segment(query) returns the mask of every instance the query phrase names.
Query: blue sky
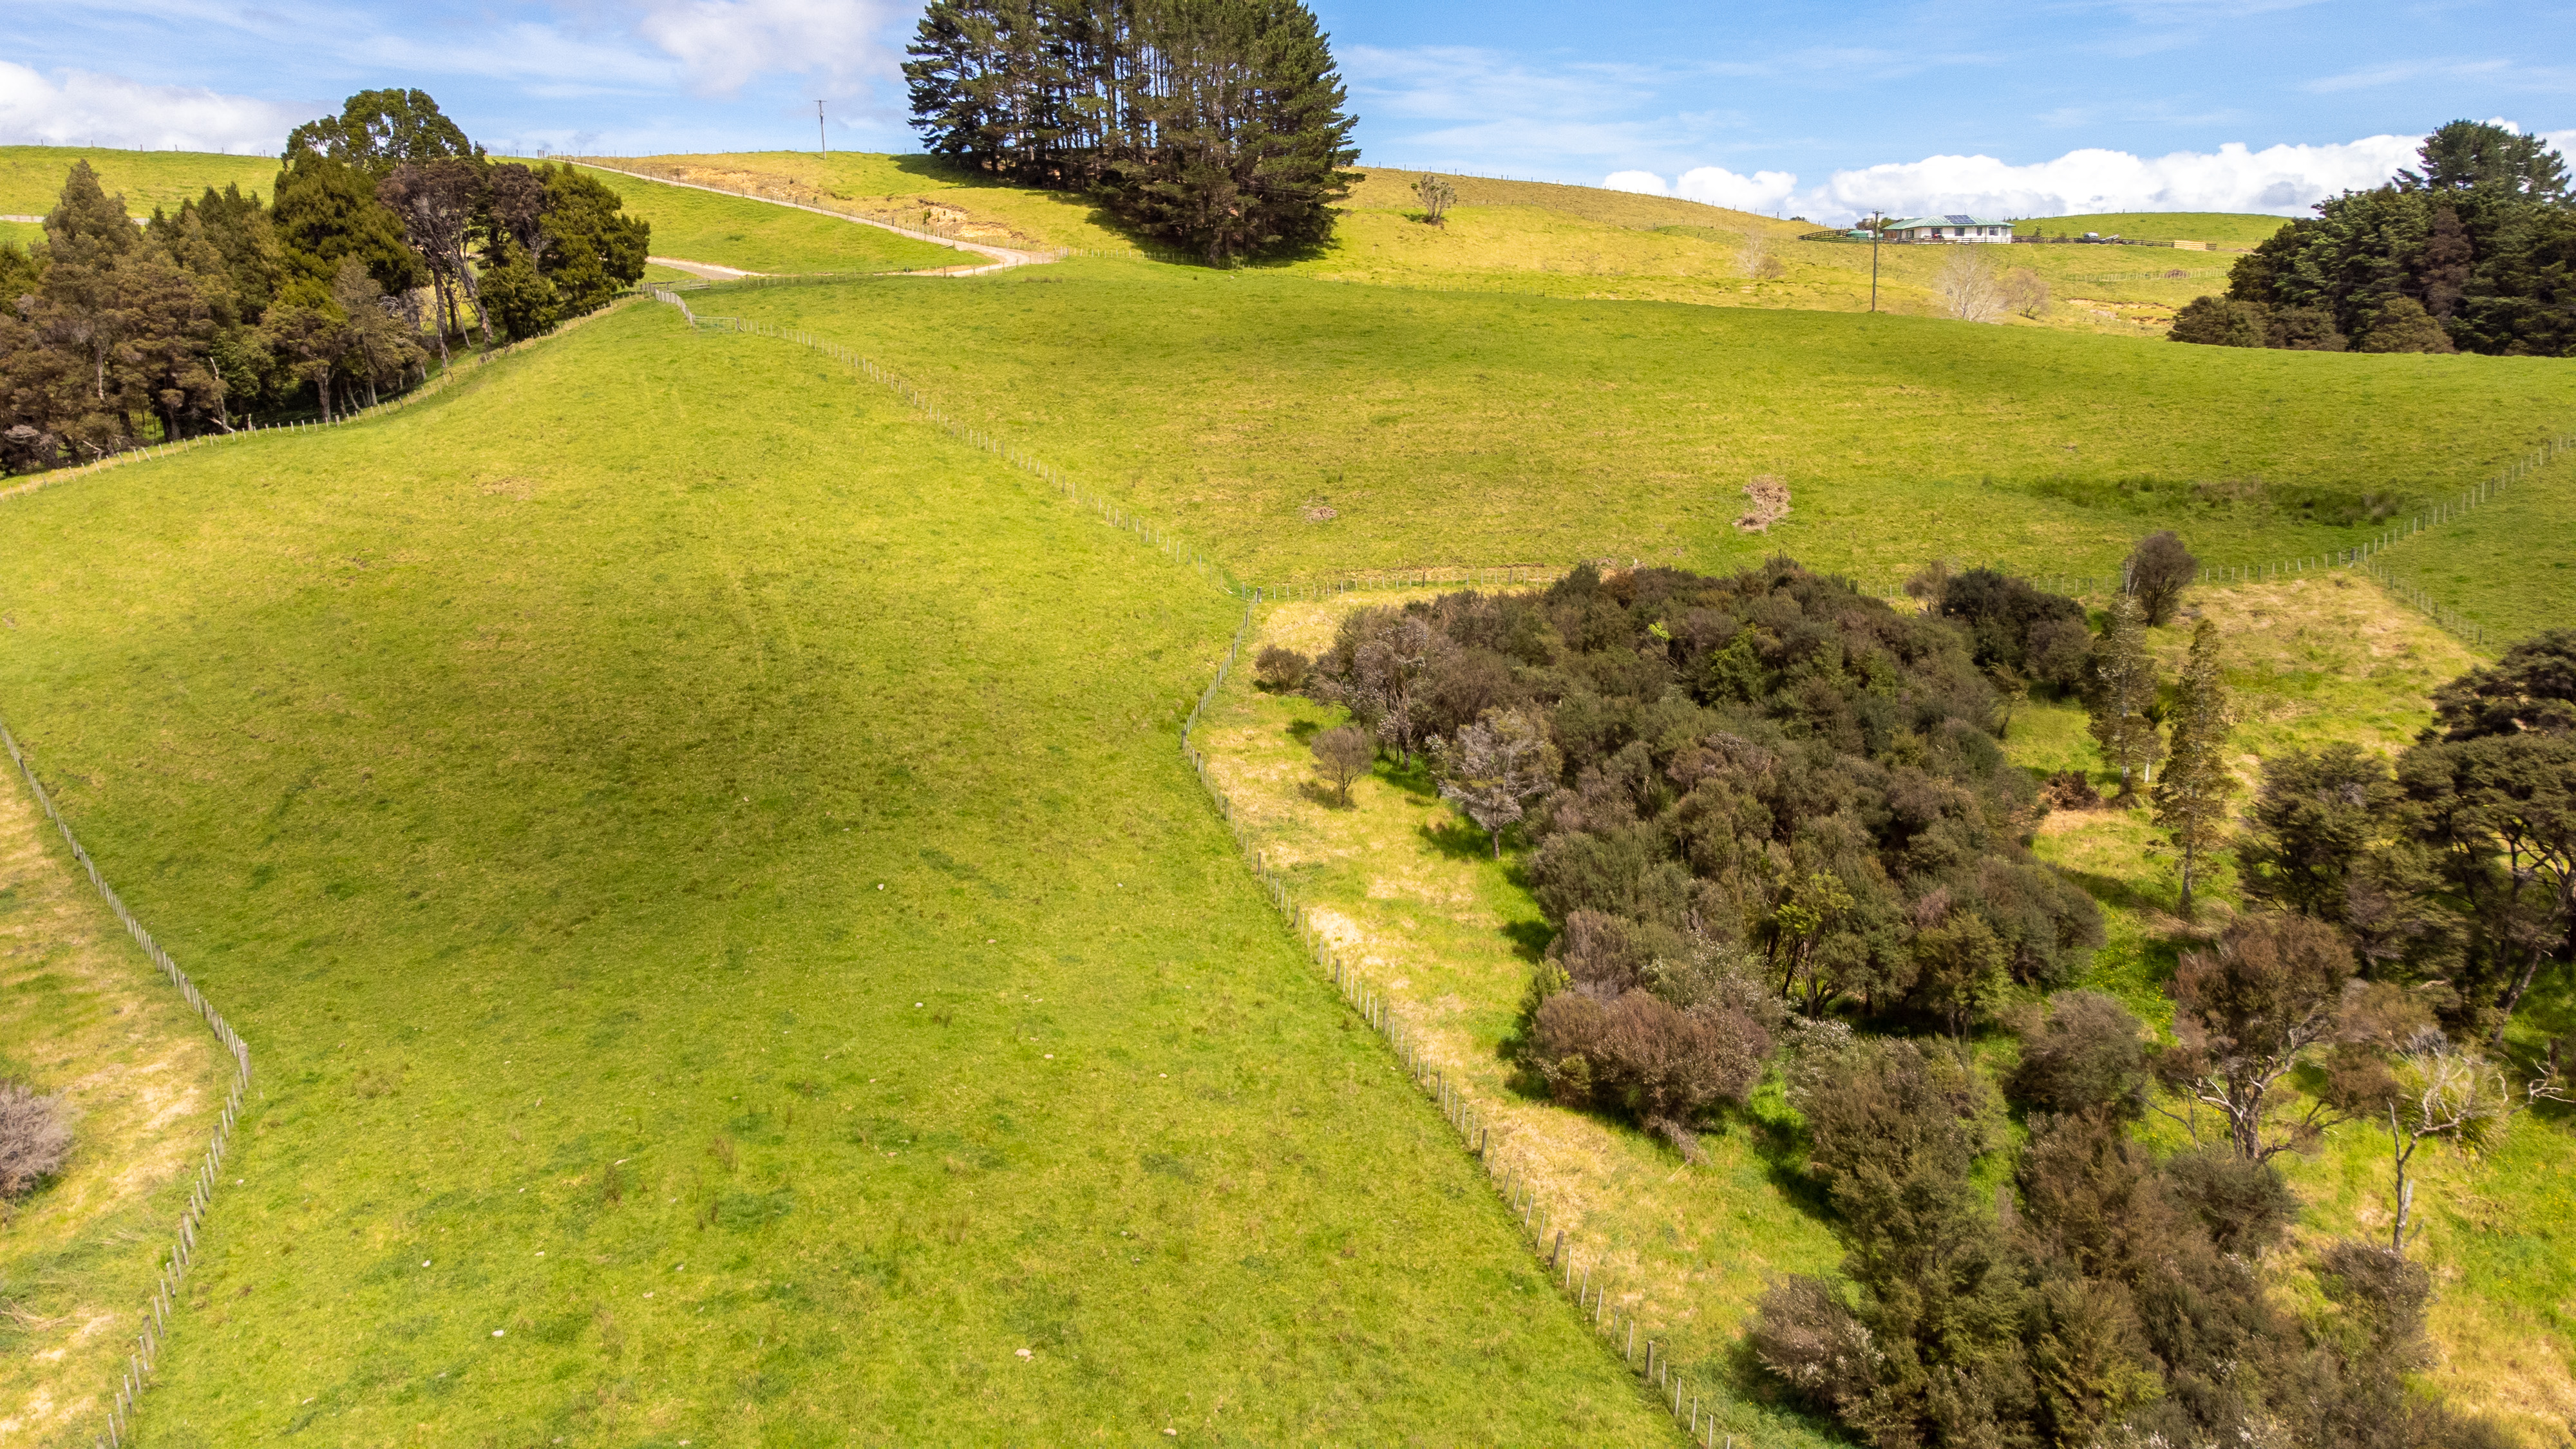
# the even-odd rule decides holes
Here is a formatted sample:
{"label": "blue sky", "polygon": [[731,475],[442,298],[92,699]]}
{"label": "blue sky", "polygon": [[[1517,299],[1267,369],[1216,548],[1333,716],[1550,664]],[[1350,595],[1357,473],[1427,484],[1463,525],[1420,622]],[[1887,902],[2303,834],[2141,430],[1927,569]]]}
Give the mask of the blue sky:
{"label": "blue sky", "polygon": [[[1572,6],[1517,0],[1319,3],[1350,84],[1366,160],[1660,190],[1753,208],[1841,216],[1866,206],[2023,212],[2121,205],[2289,211],[2345,185],[2369,185],[2405,156],[2403,141],[2453,117],[2504,118],[2540,132],[2576,132],[2576,7],[2555,4],[2175,0]],[[813,98],[828,98],[837,148],[908,149],[895,64],[919,7],[894,0],[592,0],[326,4],[311,0],[81,0],[11,6],[0,40],[0,141],[272,149],[285,126],[365,86],[420,86],[493,147],[621,152],[813,146]]]}

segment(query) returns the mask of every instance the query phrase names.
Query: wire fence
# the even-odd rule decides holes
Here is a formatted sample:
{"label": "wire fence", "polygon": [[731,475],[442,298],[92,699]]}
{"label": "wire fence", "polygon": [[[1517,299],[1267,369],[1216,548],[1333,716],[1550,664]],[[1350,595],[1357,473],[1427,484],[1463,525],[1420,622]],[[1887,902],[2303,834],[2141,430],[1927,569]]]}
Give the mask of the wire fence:
{"label": "wire fence", "polygon": [[1295,900],[1288,877],[1266,858],[1235,801],[1217,781],[1192,736],[1238,666],[1260,608],[1271,596],[1254,587],[1229,649],[1181,727],[1180,750],[1244,854],[1265,895],[1351,1009],[1383,1039],[1409,1083],[1434,1103],[1505,1205],[1555,1291],[1568,1299],[1596,1338],[1649,1386],[1696,1441],[1715,1446],[1721,1438],[1716,1415],[1702,1410],[1702,1395],[1655,1335],[1629,1311],[1644,1295],[1614,1284],[1602,1256],[1585,1263],[1565,1224],[1539,1199],[1534,1165],[1513,1155],[1507,1133],[1498,1133],[1491,1111],[1468,1095],[1432,1058],[1427,1042],[1402,1017],[1382,984],[1372,979],[1360,963],[1334,945],[1309,908]]}
{"label": "wire fence", "polygon": [[56,826],[74,858],[120,923],[189,1006],[199,1014],[234,1061],[235,1069],[214,1134],[201,1161],[165,1257],[159,1259],[155,1286],[145,1305],[142,1327],[127,1358],[95,1444],[115,1449],[130,1437],[136,1401],[152,1379],[178,1303],[177,1295],[197,1252],[201,1232],[251,1076],[252,1060],[246,1043],[124,904],[77,838],[4,721],[0,723],[0,743],[21,772],[47,819]]}
{"label": "wire fence", "polygon": [[1196,569],[1245,602],[1245,613],[1213,678],[1185,717],[1180,734],[1180,750],[1246,856],[1265,895],[1352,1009],[1383,1038],[1408,1080],[1430,1097],[1482,1166],[1559,1291],[1571,1297],[1592,1327],[1661,1397],[1668,1388],[1675,1417],[1717,1443],[1716,1419],[1701,1412],[1701,1395],[1686,1395],[1686,1379],[1651,1333],[1641,1344],[1635,1316],[1611,1311],[1614,1304],[1635,1302],[1639,1295],[1615,1291],[1598,1261],[1582,1266],[1564,1228],[1538,1199],[1529,1165],[1513,1160],[1496,1140],[1489,1112],[1464,1094],[1429,1057],[1422,1039],[1405,1024],[1384,991],[1332,944],[1243,826],[1240,811],[1215,779],[1191,737],[1237,666],[1260,605],[1283,598],[1311,598],[1368,587],[1418,587],[1449,583],[1533,583],[1560,573],[1532,566],[1397,571],[1325,584],[1292,585],[1275,595],[1262,586],[1237,584],[1197,552],[1111,502],[1087,494],[1067,474],[1000,436],[959,421],[912,384],[842,344],[754,320],[697,315],[677,293],[658,287],[651,290],[695,328],[772,337],[823,352],[898,395],[953,436],[1047,482],[1101,519]]}

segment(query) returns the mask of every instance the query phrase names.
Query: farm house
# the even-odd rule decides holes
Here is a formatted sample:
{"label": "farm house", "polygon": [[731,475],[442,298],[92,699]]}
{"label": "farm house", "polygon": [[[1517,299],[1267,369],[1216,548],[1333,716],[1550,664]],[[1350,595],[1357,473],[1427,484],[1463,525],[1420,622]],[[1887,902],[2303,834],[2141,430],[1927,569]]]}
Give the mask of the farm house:
{"label": "farm house", "polygon": [[1884,230],[1885,240],[1908,242],[1976,242],[2011,243],[2014,229],[2010,221],[1951,214],[1937,217],[1896,219],[1888,223]]}

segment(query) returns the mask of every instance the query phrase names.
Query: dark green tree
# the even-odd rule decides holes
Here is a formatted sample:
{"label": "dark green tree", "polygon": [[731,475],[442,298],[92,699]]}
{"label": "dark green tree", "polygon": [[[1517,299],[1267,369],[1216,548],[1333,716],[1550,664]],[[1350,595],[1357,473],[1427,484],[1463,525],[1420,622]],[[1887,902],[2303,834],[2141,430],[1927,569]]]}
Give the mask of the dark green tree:
{"label": "dark green tree", "polygon": [[933,152],[966,167],[1045,186],[1093,189],[1137,230],[1181,243],[1214,261],[1317,242],[1330,233],[1333,203],[1349,186],[1351,117],[1326,38],[1299,0],[937,0],[922,16],[905,70],[916,128]]}
{"label": "dark green tree", "polygon": [[488,252],[482,283],[483,299],[493,323],[499,326],[508,342],[539,336],[552,328],[561,316],[561,302],[552,284],[541,274],[526,252],[505,234],[495,240]]}
{"label": "dark green tree", "polygon": [[325,292],[344,259],[358,258],[385,293],[398,294],[427,283],[429,267],[409,243],[401,220],[378,199],[374,181],[361,171],[333,157],[308,150],[292,157],[277,179],[272,206],[272,221],[290,283],[306,283],[308,304]]}
{"label": "dark green tree", "polygon": [[2430,133],[2418,153],[2424,170],[2400,170],[2397,179],[2403,189],[2465,191],[2487,187],[2537,201],[2564,201],[2567,197],[2567,174],[2561,156],[2541,138],[2489,122],[2455,120]]}
{"label": "dark green tree", "polygon": [[427,93],[419,90],[384,89],[361,92],[346,99],[340,115],[321,118],[294,128],[287,138],[284,158],[290,165],[306,156],[323,156],[359,171],[371,184],[383,179],[402,163],[478,157],[482,154]]}

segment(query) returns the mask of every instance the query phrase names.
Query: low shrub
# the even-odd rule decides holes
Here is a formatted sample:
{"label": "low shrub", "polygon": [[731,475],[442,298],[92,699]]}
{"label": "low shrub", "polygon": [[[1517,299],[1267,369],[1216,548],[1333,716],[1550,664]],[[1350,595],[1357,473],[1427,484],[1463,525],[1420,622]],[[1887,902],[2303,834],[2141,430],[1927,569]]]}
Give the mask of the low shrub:
{"label": "low shrub", "polygon": [[1255,660],[1255,676],[1260,686],[1274,692],[1293,692],[1304,684],[1312,665],[1310,658],[1304,654],[1278,645],[1264,647]]}
{"label": "low shrub", "polygon": [[2110,1108],[2126,1118],[2138,1116],[2147,1077],[2141,1021],[2117,1000],[2095,991],[2071,990],[2052,997],[2044,1014],[2036,1014],[2024,1026],[2021,1062],[2004,1084],[2008,1097],[2030,1109],[2060,1114]]}
{"label": "low shrub", "polygon": [[13,1200],[27,1195],[47,1179],[59,1173],[73,1145],[69,1106],[61,1096],[41,1093],[22,1082],[0,1083],[0,1200]]}

